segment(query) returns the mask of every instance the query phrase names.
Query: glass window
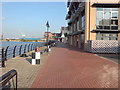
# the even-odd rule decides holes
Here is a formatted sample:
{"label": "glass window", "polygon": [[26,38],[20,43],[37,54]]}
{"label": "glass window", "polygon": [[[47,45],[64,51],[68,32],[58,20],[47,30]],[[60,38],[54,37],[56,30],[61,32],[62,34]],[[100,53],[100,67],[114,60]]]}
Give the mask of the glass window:
{"label": "glass window", "polygon": [[111,26],[111,29],[114,30],[118,30],[118,26]]}
{"label": "glass window", "polygon": [[111,20],[111,25],[118,25],[118,20]]}
{"label": "glass window", "polygon": [[112,8],[112,11],[118,11],[118,8]]}
{"label": "glass window", "polygon": [[97,14],[97,18],[101,18],[102,20],[103,16],[103,12],[98,12]]}
{"label": "glass window", "polygon": [[85,42],[84,41],[84,34],[81,34],[81,43]]}
{"label": "glass window", "polygon": [[97,12],[96,21],[96,29],[102,29],[105,30],[103,29],[113,30],[117,30],[118,28],[118,8],[97,8]]}
{"label": "glass window", "polygon": [[104,30],[105,29],[109,30],[110,28],[110,26],[104,26]]}
{"label": "glass window", "polygon": [[103,11],[103,8],[97,8],[97,11]]}
{"label": "glass window", "polygon": [[110,20],[108,19],[103,19],[103,25],[105,26],[109,25],[108,26],[110,25]]}
{"label": "glass window", "polygon": [[118,40],[118,34],[105,33],[99,33],[101,32],[97,33],[96,34],[96,40]]}
{"label": "glass window", "polygon": [[118,13],[116,12],[112,12],[112,18],[118,18]]}
{"label": "glass window", "polygon": [[77,27],[78,31],[80,31],[79,26],[79,20],[77,23]]}
{"label": "glass window", "polygon": [[95,24],[99,25],[103,25],[102,19],[97,19],[97,23]]}
{"label": "glass window", "polygon": [[97,26],[97,29],[103,29],[103,26]]}
{"label": "glass window", "polygon": [[110,39],[111,40],[118,40],[118,34],[111,34]]}
{"label": "glass window", "polygon": [[82,16],[82,24],[81,27],[83,31],[85,28],[85,16]]}
{"label": "glass window", "polygon": [[104,11],[111,11],[111,8],[104,8]]}
{"label": "glass window", "polygon": [[102,34],[100,32],[96,34],[96,40],[102,40]]}
{"label": "glass window", "polygon": [[110,19],[111,15],[112,14],[108,11],[105,11],[104,14],[104,19]]}

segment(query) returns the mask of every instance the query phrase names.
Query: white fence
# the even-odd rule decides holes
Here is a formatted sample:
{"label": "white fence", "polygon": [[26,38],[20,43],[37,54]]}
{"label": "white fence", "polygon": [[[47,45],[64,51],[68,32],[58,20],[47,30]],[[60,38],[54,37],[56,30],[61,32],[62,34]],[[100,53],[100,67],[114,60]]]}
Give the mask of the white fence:
{"label": "white fence", "polygon": [[114,40],[88,40],[87,47],[87,51],[93,53],[120,53],[120,41]]}

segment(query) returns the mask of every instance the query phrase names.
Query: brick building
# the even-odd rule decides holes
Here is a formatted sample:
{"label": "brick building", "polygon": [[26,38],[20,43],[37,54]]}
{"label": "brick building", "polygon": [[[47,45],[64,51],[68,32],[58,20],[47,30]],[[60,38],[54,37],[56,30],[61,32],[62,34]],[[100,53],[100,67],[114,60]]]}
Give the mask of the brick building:
{"label": "brick building", "polygon": [[[75,47],[82,48],[85,50],[87,48],[87,44],[88,40],[120,40],[120,1],[118,0],[89,0],[86,2],[71,2],[75,0],[68,0],[67,7],[68,8],[68,12],[66,16],[66,20],[68,21],[68,28],[69,32],[68,41],[69,45],[71,45]],[[82,0],[77,0],[80,1]]]}
{"label": "brick building", "polygon": [[60,33],[56,33],[46,32],[44,34],[44,38],[41,39],[46,41],[47,37],[48,34],[48,40],[58,40],[60,36]]}

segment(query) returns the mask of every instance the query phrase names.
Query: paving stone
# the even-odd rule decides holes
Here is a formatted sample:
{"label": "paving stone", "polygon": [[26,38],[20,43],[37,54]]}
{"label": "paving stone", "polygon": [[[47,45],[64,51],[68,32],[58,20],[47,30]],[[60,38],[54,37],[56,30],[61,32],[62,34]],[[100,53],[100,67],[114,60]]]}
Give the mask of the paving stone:
{"label": "paving stone", "polygon": [[51,53],[44,65],[39,72],[34,82],[33,83],[31,88],[118,88],[118,64],[105,59],[101,58],[100,57],[90,53],[87,53],[81,50],[76,48],[68,47],[64,44],[62,43],[58,43],[53,52],[54,53]]}
{"label": "paving stone", "polygon": [[[2,71],[1,75],[5,74],[7,72],[12,69],[13,69],[17,70],[18,76],[18,88],[30,88],[33,82],[41,68],[44,64],[45,63],[47,58],[49,57],[47,56],[51,53],[45,53],[41,55],[41,64],[35,65],[30,64],[30,62],[28,62],[32,59],[29,55],[29,57],[20,57],[18,56],[14,58],[10,59],[6,61],[6,66],[5,68],[1,68],[2,70]],[[26,54],[31,55],[32,52],[35,52],[33,51],[30,52]],[[45,49],[47,47],[42,47],[41,50]]]}

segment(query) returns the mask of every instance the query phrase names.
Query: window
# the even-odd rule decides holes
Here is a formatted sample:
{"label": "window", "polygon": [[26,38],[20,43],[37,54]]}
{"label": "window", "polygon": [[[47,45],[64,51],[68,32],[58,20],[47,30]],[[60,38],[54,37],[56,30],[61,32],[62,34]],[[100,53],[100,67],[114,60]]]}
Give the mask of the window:
{"label": "window", "polygon": [[96,40],[118,40],[118,34],[116,33],[102,33],[98,32],[100,33],[96,33]]}
{"label": "window", "polygon": [[78,31],[77,26],[77,20],[75,23],[75,31]]}
{"label": "window", "polygon": [[74,24],[74,33],[76,30],[76,21]]}
{"label": "window", "polygon": [[81,43],[84,43],[84,39],[85,35],[83,34],[81,34]]}
{"label": "window", "polygon": [[112,12],[112,19],[114,19],[118,18],[118,12],[116,11],[117,12]]}
{"label": "window", "polygon": [[77,21],[77,30],[79,31],[80,30],[79,27],[79,21]]}
{"label": "window", "polygon": [[81,27],[83,31],[85,28],[85,16],[82,16],[82,24]]}
{"label": "window", "polygon": [[111,25],[115,26],[118,25],[118,20],[111,20]]}
{"label": "window", "polygon": [[97,17],[96,22],[96,29],[101,29],[114,30],[118,30],[118,8],[97,8],[97,15],[96,19]]}
{"label": "window", "polygon": [[103,11],[103,8],[97,8],[97,11]]}

